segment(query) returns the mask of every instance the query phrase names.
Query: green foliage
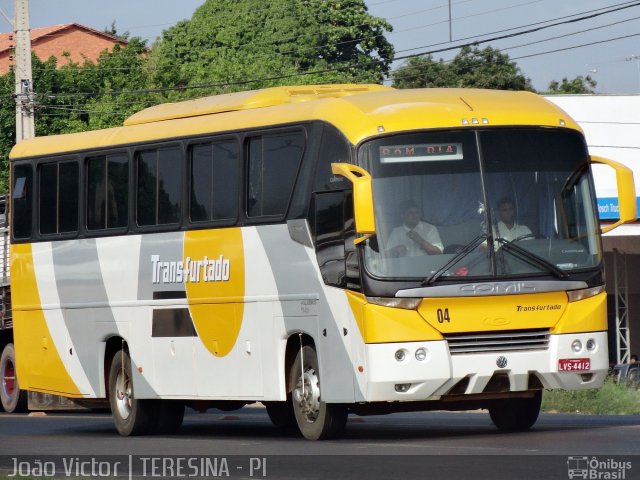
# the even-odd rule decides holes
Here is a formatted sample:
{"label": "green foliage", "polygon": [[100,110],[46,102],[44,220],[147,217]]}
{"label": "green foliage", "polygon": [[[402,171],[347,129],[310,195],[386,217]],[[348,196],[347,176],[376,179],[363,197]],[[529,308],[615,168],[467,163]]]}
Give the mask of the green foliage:
{"label": "green foliage", "polygon": [[602,388],[597,389],[566,391],[562,390],[548,390],[543,393],[542,411],[553,412],[611,415],[621,415],[640,414],[640,390],[617,384],[608,379]]}
{"label": "green foliage", "polygon": [[[68,61],[59,68],[55,56],[43,61],[34,55],[32,59],[35,94],[36,136],[43,136],[112,127],[121,124],[124,118],[150,105],[164,100],[156,94],[135,92],[124,93],[128,91],[143,90],[152,88],[145,42],[138,38],[132,38],[126,47],[116,46],[112,52],[103,52],[95,64],[87,60],[81,64]],[[14,74],[11,72],[0,77],[0,174],[0,192],[8,192],[8,154],[15,142],[15,103],[12,93],[14,89]]]}
{"label": "green foliage", "polygon": [[489,46],[483,49],[468,47],[462,48],[450,63],[441,59],[436,61],[431,55],[424,57],[414,57],[410,59],[393,74],[393,86],[400,88],[446,87],[478,88],[512,90],[526,90],[533,91],[530,80],[523,75],[515,62],[510,61],[509,56]]}
{"label": "green foliage", "polygon": [[9,173],[8,156],[9,152],[15,141],[15,123],[16,119],[15,104],[12,95],[15,87],[13,74],[0,76],[0,193],[8,192],[8,177]]}
{"label": "green foliage", "polygon": [[[54,57],[43,61],[33,56],[35,98],[36,135],[41,136],[111,127],[122,123],[124,118],[150,105],[221,92],[288,84],[352,82],[380,82],[388,72],[393,56],[393,48],[383,35],[392,28],[388,22],[370,15],[363,0],[207,0],[194,14],[192,18],[166,30],[151,52],[141,39],[117,32],[115,21],[105,32],[128,41],[127,47],[116,46],[112,52],[104,52],[95,63],[88,61],[73,63],[68,57],[58,64]],[[15,141],[15,109],[13,72],[0,77],[0,192],[8,189],[8,154]],[[190,87],[218,82],[220,87],[180,89],[175,87]]]}
{"label": "green foliage", "polygon": [[593,94],[597,83],[598,82],[588,75],[586,77],[578,76],[572,80],[568,80],[565,76],[560,83],[554,80],[549,83],[548,90],[544,93],[553,94]]}
{"label": "green foliage", "polygon": [[[153,47],[152,60],[156,70],[155,79],[156,84],[169,87],[219,84],[192,94],[253,89],[276,85],[348,82],[380,82],[388,71],[393,55],[393,48],[383,35],[392,28],[386,21],[369,15],[364,0],[275,0],[268,2],[257,0],[207,0],[194,14],[191,20],[181,22],[164,32],[160,41]],[[177,92],[178,98],[185,95]]]}
{"label": "green foliage", "polygon": [[130,32],[126,31],[122,34],[118,33],[116,26],[116,22],[115,20],[111,23],[111,27],[105,27],[103,31],[105,33],[109,35],[111,35],[120,39],[124,41],[128,40],[130,36]]}

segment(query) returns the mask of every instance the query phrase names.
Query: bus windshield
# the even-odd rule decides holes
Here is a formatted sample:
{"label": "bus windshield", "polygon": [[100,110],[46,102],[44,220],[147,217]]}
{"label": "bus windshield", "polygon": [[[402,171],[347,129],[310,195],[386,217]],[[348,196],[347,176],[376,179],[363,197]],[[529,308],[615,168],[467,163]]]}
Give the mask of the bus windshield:
{"label": "bus windshield", "polygon": [[372,174],[377,235],[366,243],[364,259],[367,272],[374,277],[390,279],[422,279],[427,283],[461,277],[505,277],[517,275],[551,275],[562,278],[572,271],[598,266],[601,258],[593,185],[587,159],[587,152],[582,135],[565,129],[529,128],[423,132],[383,137],[363,144],[359,151],[359,163]]}

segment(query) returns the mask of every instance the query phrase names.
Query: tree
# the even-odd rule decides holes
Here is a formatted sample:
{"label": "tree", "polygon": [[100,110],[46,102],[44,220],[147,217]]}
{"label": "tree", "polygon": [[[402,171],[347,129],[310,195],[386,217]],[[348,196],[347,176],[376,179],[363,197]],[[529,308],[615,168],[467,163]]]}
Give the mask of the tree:
{"label": "tree", "polygon": [[112,36],[120,39],[124,41],[128,41],[130,36],[130,32],[128,31],[123,32],[125,33],[119,34],[116,26],[116,22],[115,20],[111,23],[111,27],[105,27],[103,31],[105,33]]}
{"label": "tree", "polygon": [[5,193],[9,191],[9,186],[8,182],[9,176],[9,169],[8,154],[15,141],[16,119],[16,105],[13,96],[13,92],[15,88],[15,84],[13,72],[0,76],[0,193]]}
{"label": "tree", "polygon": [[597,81],[588,75],[586,77],[578,76],[572,80],[568,80],[565,76],[560,83],[554,80],[549,83],[548,90],[544,93],[555,94],[593,94],[597,85]]}
{"label": "tree", "polygon": [[393,74],[393,86],[397,88],[416,88],[439,87],[446,87],[453,86],[455,82],[451,68],[443,59],[435,60],[429,55],[425,57],[415,57],[411,58],[402,66],[397,69]]}
{"label": "tree", "polygon": [[[388,71],[393,55],[393,48],[383,35],[393,27],[385,21],[370,15],[363,0],[274,0],[267,2],[260,0],[207,0],[194,14],[190,20],[183,21],[165,31],[153,49],[152,60],[156,72],[155,81],[158,86],[169,87],[191,86],[205,84],[215,86],[188,94],[197,95],[213,92],[243,90],[285,84],[352,82],[381,82]],[[185,96],[179,92],[173,96]]]}
{"label": "tree", "polygon": [[[380,82],[388,72],[394,50],[383,34],[392,28],[386,21],[370,15],[363,0],[208,0],[194,14],[191,20],[181,22],[166,31],[151,54],[139,38],[129,38],[128,32],[119,35],[114,22],[105,32],[129,41],[126,46],[116,46],[112,52],[104,52],[96,62],[73,62],[68,59],[61,67],[53,56],[45,61],[33,57],[35,100],[36,134],[40,136],[119,126],[127,116],[148,106],[185,97],[232,90],[243,90],[274,85],[325,82]],[[7,156],[15,141],[15,109],[13,72],[0,76],[0,180],[0,188],[6,192],[8,175]],[[233,87],[179,90],[174,87],[216,83],[223,85],[236,82]]]}
{"label": "tree", "polygon": [[393,76],[393,85],[398,88],[443,87],[467,87],[510,90],[533,90],[530,80],[523,75],[516,63],[510,60],[508,55],[490,47],[481,50],[477,47],[466,46],[448,63],[441,59],[436,62],[431,55],[424,57],[414,57],[397,69]]}
{"label": "tree", "polygon": [[[60,134],[121,125],[125,117],[150,105],[160,103],[165,100],[159,94],[146,92],[151,86],[145,42],[134,36],[124,48],[118,45],[110,52],[103,52],[96,63],[87,60],[83,64],[68,62],[59,68],[55,56],[43,61],[36,56],[32,56],[35,96],[35,124],[37,136]],[[10,72],[0,77],[0,145],[0,192],[8,192],[8,155],[15,142],[15,101],[13,97],[14,73]]]}

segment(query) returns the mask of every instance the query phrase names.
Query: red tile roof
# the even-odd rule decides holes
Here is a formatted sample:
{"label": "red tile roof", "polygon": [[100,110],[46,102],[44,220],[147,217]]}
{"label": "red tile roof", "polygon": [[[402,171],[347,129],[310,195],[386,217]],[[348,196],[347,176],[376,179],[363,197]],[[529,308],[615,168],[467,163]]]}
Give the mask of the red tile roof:
{"label": "red tile roof", "polygon": [[[51,36],[63,34],[64,31],[73,28],[80,29],[92,34],[101,36],[114,42],[125,46],[127,42],[117,37],[107,33],[96,30],[90,27],[75,23],[66,23],[52,26],[37,28],[31,30],[31,40],[33,45],[46,38]],[[12,31],[5,33],[0,33],[0,53],[1,53],[15,46],[15,35]]]}

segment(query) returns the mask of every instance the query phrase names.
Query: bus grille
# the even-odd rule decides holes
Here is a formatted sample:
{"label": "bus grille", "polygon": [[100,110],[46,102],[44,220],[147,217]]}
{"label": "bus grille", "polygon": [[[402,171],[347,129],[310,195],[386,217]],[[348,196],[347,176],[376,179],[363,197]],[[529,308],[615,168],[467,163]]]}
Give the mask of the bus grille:
{"label": "bus grille", "polygon": [[546,350],[548,347],[550,334],[548,329],[542,330],[533,330],[492,333],[460,334],[455,334],[445,335],[451,355],[461,354],[495,352],[527,350]]}

